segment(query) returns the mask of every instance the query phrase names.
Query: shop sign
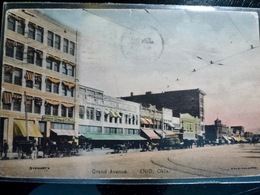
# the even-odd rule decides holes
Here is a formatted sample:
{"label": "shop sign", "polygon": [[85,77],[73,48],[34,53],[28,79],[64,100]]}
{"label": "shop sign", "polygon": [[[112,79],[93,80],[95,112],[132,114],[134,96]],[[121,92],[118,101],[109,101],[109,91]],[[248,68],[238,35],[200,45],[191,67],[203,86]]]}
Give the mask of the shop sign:
{"label": "shop sign", "polygon": [[76,121],[72,118],[57,116],[43,115],[42,118],[43,121],[47,121],[60,122],[69,123],[73,123]]}

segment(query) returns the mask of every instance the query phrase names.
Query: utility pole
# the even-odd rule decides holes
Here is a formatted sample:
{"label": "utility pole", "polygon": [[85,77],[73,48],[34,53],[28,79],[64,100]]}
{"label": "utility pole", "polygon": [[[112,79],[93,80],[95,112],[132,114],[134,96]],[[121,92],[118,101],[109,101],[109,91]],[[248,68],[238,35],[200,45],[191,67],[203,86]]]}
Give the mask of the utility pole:
{"label": "utility pole", "polygon": [[24,91],[24,99],[25,111],[25,115],[26,129],[26,135],[27,141],[29,141],[29,137],[28,126],[28,121],[27,106],[27,98],[26,91]]}

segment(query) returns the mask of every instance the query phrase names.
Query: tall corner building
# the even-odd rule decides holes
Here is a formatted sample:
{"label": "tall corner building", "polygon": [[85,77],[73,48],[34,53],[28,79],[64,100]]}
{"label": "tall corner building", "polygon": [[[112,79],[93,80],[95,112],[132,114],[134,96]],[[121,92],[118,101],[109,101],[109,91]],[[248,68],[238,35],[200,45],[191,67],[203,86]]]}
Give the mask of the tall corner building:
{"label": "tall corner building", "polygon": [[46,16],[40,12],[35,10],[20,10],[8,10],[5,19],[3,46],[2,50],[3,58],[2,67],[0,113],[0,143],[2,146],[3,140],[7,140],[10,150],[14,150],[16,141],[27,138],[32,139],[38,139],[39,144],[43,144],[44,140],[50,136],[50,131],[61,130],[67,130],[76,135],[75,126],[76,92],[77,44],[77,31],[63,25]]}

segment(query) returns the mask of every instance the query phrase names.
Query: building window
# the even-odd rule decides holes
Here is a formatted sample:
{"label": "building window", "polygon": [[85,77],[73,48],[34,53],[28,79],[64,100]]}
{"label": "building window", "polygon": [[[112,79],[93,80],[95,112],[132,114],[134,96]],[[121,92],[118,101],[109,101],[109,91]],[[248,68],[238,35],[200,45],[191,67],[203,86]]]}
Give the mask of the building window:
{"label": "building window", "polygon": [[31,47],[28,47],[27,56],[27,63],[34,64],[34,57],[35,49]]}
{"label": "building window", "polygon": [[51,92],[52,90],[52,85],[51,80],[50,82],[47,78],[46,80],[46,92]]}
{"label": "building window", "polygon": [[35,39],[36,25],[32,23],[29,22],[28,27],[28,37],[32,39]]}
{"label": "building window", "polygon": [[68,53],[68,47],[69,43],[68,39],[65,39],[64,37],[63,42],[63,52]]}
{"label": "building window", "polygon": [[86,110],[87,115],[87,119],[92,120],[94,120],[94,108],[91,107],[87,107],[87,112]]}
{"label": "building window", "polygon": [[66,63],[63,62],[62,65],[62,73],[66,75],[67,75],[67,67]]}
{"label": "building window", "polygon": [[75,43],[71,41],[70,42],[70,54],[74,56],[75,54]]}
{"label": "building window", "polygon": [[24,47],[24,45],[20,43],[15,44],[17,45],[16,48],[16,59],[23,61]]}
{"label": "building window", "polygon": [[44,29],[42,27],[38,26],[37,31],[37,41],[43,43],[44,31]]}
{"label": "building window", "polygon": [[53,65],[54,71],[59,72],[60,68],[59,69],[60,65],[60,62],[58,61],[53,61]]}
{"label": "building window", "polygon": [[104,121],[107,122],[108,120],[108,114],[104,114]]}
{"label": "building window", "polygon": [[29,80],[27,80],[26,83],[26,87],[31,88],[33,88],[33,81]]}
{"label": "building window", "polygon": [[12,93],[10,92],[5,92],[7,91],[3,92],[2,100],[3,106],[2,104],[3,107],[2,108],[6,110],[11,110],[12,98]]}
{"label": "building window", "polygon": [[7,39],[6,42],[5,55],[13,58],[14,56],[14,50],[15,42],[13,40]]}
{"label": "building window", "polygon": [[15,17],[9,15],[8,18],[8,29],[14,31],[15,31],[15,21],[16,23]]}
{"label": "building window", "polygon": [[26,87],[31,88],[33,88],[33,72],[31,72],[27,71],[24,77],[26,81]]}
{"label": "building window", "polygon": [[53,47],[54,36],[53,32],[49,31],[48,32],[47,42],[48,46]]}
{"label": "building window", "polygon": [[53,115],[58,116],[58,111],[59,105],[53,105]]}
{"label": "building window", "polygon": [[35,80],[34,85],[35,89],[41,90],[42,78],[42,76],[38,74],[35,74]]}
{"label": "building window", "polygon": [[53,83],[53,93],[59,94],[59,83]]}
{"label": "building window", "polygon": [[45,103],[45,114],[47,115],[51,115],[51,105],[47,103],[46,105]]}
{"label": "building window", "polygon": [[22,83],[22,69],[15,68],[14,75],[14,84],[16,85],[20,85],[21,87]]}
{"label": "building window", "polygon": [[46,68],[52,70],[52,62],[51,58],[47,58],[46,61]]}
{"label": "building window", "polygon": [[74,111],[73,107],[69,107],[68,110],[68,117],[73,117],[73,109]]}
{"label": "building window", "polygon": [[97,109],[96,112],[96,119],[97,121],[101,121],[101,110]]}
{"label": "building window", "polygon": [[67,96],[67,87],[63,85],[62,86],[62,94],[63,96]]}
{"label": "building window", "polygon": [[17,22],[17,33],[22,34],[20,35],[24,35],[25,29],[25,21],[24,20],[19,18],[19,20]]}
{"label": "building window", "polygon": [[55,48],[59,50],[60,50],[61,37],[60,36],[55,34]]}
{"label": "building window", "polygon": [[12,76],[13,78],[13,73],[15,69],[15,68],[9,65],[4,65],[4,82],[8,83],[12,83],[13,81]]}
{"label": "building window", "polygon": [[26,107],[25,108],[27,112],[32,113],[32,107],[33,103],[32,105],[33,101],[33,97],[29,96],[26,96]]}
{"label": "building window", "polygon": [[42,67],[43,57],[43,52],[42,51],[36,50],[36,65]]}
{"label": "building window", "polygon": [[41,113],[41,111],[42,99],[37,97],[38,98],[34,98],[34,113],[39,114]]}
{"label": "building window", "polygon": [[13,111],[21,111],[21,109],[22,95],[20,94],[14,94],[13,97]]}
{"label": "building window", "polygon": [[67,72],[69,76],[74,76],[74,67],[70,65],[67,65]]}
{"label": "building window", "polygon": [[61,107],[61,116],[66,117],[67,115],[67,106],[66,108],[63,104]]}
{"label": "building window", "polygon": [[79,117],[80,119],[84,119],[85,111],[85,107],[83,106],[79,106]]}

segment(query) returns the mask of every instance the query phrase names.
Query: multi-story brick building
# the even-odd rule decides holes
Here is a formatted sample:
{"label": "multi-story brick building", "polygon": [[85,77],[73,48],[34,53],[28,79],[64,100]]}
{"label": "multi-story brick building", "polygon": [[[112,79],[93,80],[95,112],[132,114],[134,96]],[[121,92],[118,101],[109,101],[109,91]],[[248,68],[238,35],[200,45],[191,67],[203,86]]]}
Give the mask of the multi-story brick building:
{"label": "multi-story brick building", "polygon": [[195,117],[197,116],[197,117],[201,119],[201,121],[204,121],[204,98],[205,94],[202,90],[198,89],[191,89],[191,90],[169,91],[161,93],[153,94],[152,92],[148,92],[147,91],[145,95],[134,95],[131,92],[131,96],[126,97],[122,97],[122,100],[123,99],[136,102],[141,104],[146,107],[150,104],[155,105],[158,109],[167,108],[171,109],[174,117],[180,117],[180,113],[187,113]]}
{"label": "multi-story brick building", "polygon": [[76,70],[77,56],[76,58],[77,38],[77,31],[63,25],[35,10],[8,10],[5,19],[4,38],[1,87],[0,120],[0,145],[6,139],[12,151],[15,140],[20,139],[39,137],[39,142],[41,145],[43,141],[42,137],[50,137],[50,131],[61,130],[71,130],[70,133],[76,135],[75,126]]}

